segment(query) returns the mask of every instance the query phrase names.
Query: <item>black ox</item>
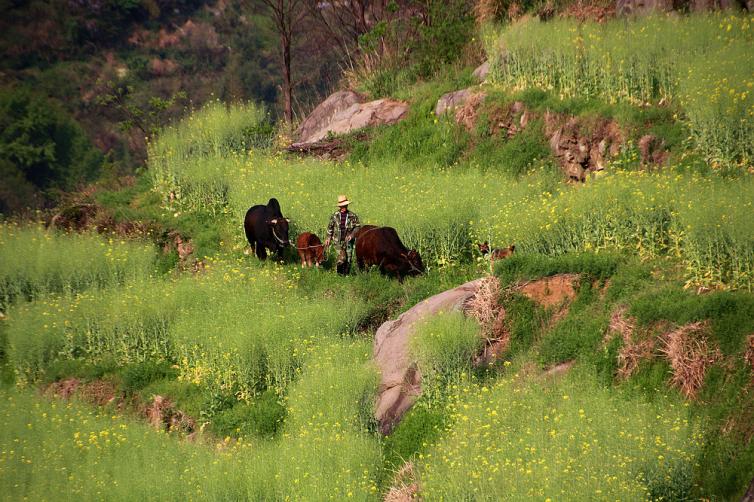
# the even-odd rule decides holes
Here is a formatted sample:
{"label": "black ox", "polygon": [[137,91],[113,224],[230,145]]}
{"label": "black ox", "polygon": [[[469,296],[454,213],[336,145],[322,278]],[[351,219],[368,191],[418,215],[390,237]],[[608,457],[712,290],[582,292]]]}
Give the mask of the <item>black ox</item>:
{"label": "black ox", "polygon": [[290,245],[289,238],[289,220],[283,216],[277,199],[271,198],[266,205],[255,205],[247,211],[244,222],[245,233],[250,246],[261,261],[267,258],[267,248],[273,253],[277,253],[279,259],[283,259],[283,250]]}
{"label": "black ox", "polygon": [[356,232],[356,244],[355,248],[357,263],[360,269],[371,266],[378,266],[383,274],[395,276],[400,280],[407,276],[419,275],[425,271],[420,255],[416,250],[409,250],[402,243],[395,229],[391,227],[377,227],[370,225],[365,225]]}

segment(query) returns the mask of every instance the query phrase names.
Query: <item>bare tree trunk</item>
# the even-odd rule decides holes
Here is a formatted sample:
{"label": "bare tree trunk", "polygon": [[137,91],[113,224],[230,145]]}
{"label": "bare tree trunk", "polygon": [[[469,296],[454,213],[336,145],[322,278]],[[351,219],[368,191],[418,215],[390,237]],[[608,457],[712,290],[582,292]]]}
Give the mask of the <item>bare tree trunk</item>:
{"label": "bare tree trunk", "polygon": [[281,89],[283,96],[283,114],[285,122],[290,126],[293,120],[293,90],[295,85],[292,74],[292,63],[294,38],[306,14],[302,0],[262,0],[263,4],[267,7],[269,15],[280,38],[280,49],[282,81]]}
{"label": "bare tree trunk", "polygon": [[284,107],[284,118],[287,124],[290,126],[293,117],[292,110],[292,91],[293,89],[291,77],[291,46],[290,41],[285,35],[281,33],[281,46],[283,61],[283,86],[282,84]]}

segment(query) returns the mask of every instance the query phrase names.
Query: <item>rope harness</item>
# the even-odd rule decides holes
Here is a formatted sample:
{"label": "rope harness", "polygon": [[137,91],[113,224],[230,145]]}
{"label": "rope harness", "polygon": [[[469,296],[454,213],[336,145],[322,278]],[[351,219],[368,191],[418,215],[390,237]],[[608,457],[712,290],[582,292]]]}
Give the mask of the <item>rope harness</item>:
{"label": "rope harness", "polygon": [[280,244],[283,246],[290,246],[290,242],[286,242],[279,238],[275,231],[275,227],[273,226],[271,229],[273,235],[278,242]]}

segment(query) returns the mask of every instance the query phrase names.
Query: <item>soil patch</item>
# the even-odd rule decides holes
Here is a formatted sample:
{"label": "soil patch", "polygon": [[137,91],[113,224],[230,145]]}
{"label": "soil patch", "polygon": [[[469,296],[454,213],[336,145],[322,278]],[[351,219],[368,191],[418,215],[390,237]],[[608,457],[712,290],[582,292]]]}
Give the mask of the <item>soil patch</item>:
{"label": "soil patch", "polygon": [[150,424],[155,428],[168,431],[178,431],[186,433],[191,433],[197,428],[194,420],[183,412],[175,407],[174,403],[169,399],[159,395],[155,395],[152,402],[144,409],[144,414]]}
{"label": "soil patch", "polygon": [[[522,294],[545,308],[562,307],[569,305],[573,300],[577,293],[575,286],[579,279],[579,274],[560,274],[547,277],[524,283],[516,287],[516,291]],[[562,316],[566,315],[561,313]]]}

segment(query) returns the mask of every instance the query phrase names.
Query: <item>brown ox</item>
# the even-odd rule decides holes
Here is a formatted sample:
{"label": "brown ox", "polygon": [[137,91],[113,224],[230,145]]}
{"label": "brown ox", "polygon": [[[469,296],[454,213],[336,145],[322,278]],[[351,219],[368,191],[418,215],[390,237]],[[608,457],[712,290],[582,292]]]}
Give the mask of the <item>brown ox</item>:
{"label": "brown ox", "polygon": [[369,224],[360,228],[356,233],[356,260],[360,269],[372,266],[378,266],[381,272],[386,275],[395,276],[400,280],[407,276],[419,275],[425,271],[421,258],[416,250],[409,250],[402,243],[395,229],[390,227],[376,227]]}
{"label": "brown ox", "polygon": [[302,267],[319,266],[324,260],[324,247],[318,236],[310,232],[305,232],[300,234],[297,240],[297,249],[301,262]]}

